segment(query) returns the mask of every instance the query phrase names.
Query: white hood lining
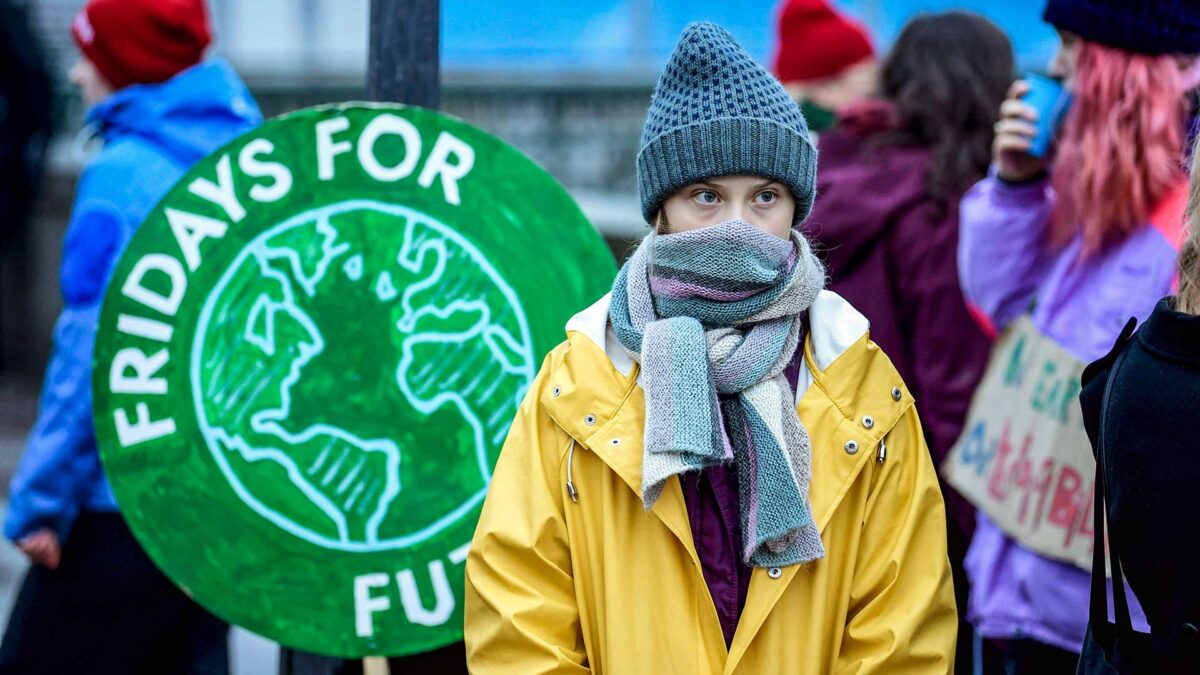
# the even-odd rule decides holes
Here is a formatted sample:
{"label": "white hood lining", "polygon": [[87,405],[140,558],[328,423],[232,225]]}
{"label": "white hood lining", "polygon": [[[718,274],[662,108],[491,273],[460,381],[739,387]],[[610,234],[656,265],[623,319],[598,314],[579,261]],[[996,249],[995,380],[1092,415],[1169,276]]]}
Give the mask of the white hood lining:
{"label": "white hood lining", "polygon": [[[846,300],[832,291],[820,291],[809,311],[811,340],[817,369],[823,371],[869,331],[869,321]],[[574,316],[566,325],[566,330],[579,332],[603,349],[615,368],[624,375],[629,376],[634,363],[617,338],[608,321],[611,293],[605,295],[591,306]],[[806,362],[797,387],[797,399],[801,396],[812,383],[811,364]]]}

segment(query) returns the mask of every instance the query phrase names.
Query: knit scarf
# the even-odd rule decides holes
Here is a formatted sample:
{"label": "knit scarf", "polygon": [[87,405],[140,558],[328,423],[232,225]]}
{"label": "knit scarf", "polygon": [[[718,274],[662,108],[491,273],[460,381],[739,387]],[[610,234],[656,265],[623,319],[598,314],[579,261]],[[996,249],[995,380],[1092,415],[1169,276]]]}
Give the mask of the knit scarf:
{"label": "knit scarf", "polygon": [[743,561],[753,567],[775,567],[809,562],[825,555],[808,499],[812,452],[809,437],[797,414],[792,391],[784,372],[802,339],[802,315],[825,285],[824,269],[803,236],[796,232],[786,241],[736,219],[701,229],[664,235],[649,234],[621,270],[613,287],[610,317],[615,334],[633,359],[641,363],[640,381],[647,401],[643,466],[643,503],[650,510],[671,476],[733,462],[738,470]]}

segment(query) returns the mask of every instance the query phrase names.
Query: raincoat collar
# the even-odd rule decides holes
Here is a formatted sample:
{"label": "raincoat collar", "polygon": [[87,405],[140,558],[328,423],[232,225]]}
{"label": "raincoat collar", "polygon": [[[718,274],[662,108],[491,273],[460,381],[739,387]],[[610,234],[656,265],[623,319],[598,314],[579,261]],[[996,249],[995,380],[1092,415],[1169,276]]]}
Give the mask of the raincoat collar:
{"label": "raincoat collar", "polygon": [[[574,441],[595,453],[641,498],[645,398],[637,381],[639,370],[608,327],[609,296],[605,296],[567,323],[568,350],[553,376],[553,383],[540,401],[546,411]],[[854,435],[845,439],[814,438],[814,483],[823,478],[820,458],[835,449],[843,453],[845,443],[852,439],[863,448],[875,448],[911,403],[911,396],[897,376],[882,374],[895,372],[886,356],[869,339],[869,322],[845,300],[831,291],[822,291],[810,309],[810,330],[805,342],[804,362],[797,387],[797,401],[802,404],[810,389],[817,388],[820,395],[830,399],[839,417],[839,435]],[[823,529],[836,505],[833,495],[811,495],[815,520]],[[662,510],[684,504],[677,482],[672,480],[661,501]],[[687,531],[686,513],[681,510],[677,516],[663,518],[671,528],[677,519],[682,530]],[[871,417],[871,428],[865,428],[861,420]],[[897,390],[902,399],[893,399]]]}
{"label": "raincoat collar", "polygon": [[[822,534],[854,481],[869,463],[880,461],[883,438],[914,403],[888,358],[869,339],[869,322],[847,302],[832,292],[823,291],[809,310],[810,324],[797,391],[799,411],[812,436],[814,456],[810,497],[814,519]],[[609,297],[605,297],[567,323],[567,349],[551,374],[551,382],[540,399],[541,406],[572,439],[573,448],[581,446],[596,454],[641,499],[644,422],[645,407],[642,389],[637,385],[638,367],[626,354],[607,324]],[[791,566],[777,571],[778,579],[769,579],[767,569],[754,569],[747,601],[725,664],[724,672],[731,674],[801,566]],[[693,541],[679,480],[672,478],[651,511],[674,534],[699,570],[700,561]],[[721,635],[715,609],[709,618],[711,634]],[[587,485],[578,485],[580,499],[587,499]],[[821,560],[812,564],[850,564],[846,561]],[[850,440],[862,450],[846,452]]]}
{"label": "raincoat collar", "polygon": [[86,113],[86,123],[108,143],[124,137],[138,137],[177,160],[181,165],[189,165],[206,156],[238,132],[262,122],[262,114],[245,85],[230,65],[222,59],[211,59],[186,69],[165,82],[154,84],[135,84],[119,90],[91,107]]}

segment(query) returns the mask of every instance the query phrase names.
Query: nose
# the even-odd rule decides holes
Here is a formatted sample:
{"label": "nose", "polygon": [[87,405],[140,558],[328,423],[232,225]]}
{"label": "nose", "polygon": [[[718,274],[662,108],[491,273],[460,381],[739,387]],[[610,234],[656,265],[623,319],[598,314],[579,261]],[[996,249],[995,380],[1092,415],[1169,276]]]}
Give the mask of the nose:
{"label": "nose", "polygon": [[1047,74],[1051,77],[1055,78],[1061,81],[1066,81],[1069,75],[1067,65],[1067,56],[1065,47],[1061,46],[1056,50],[1047,67]]}
{"label": "nose", "polygon": [[726,214],[725,220],[740,220],[749,221],[749,215],[747,205],[741,201],[735,201],[730,204]]}

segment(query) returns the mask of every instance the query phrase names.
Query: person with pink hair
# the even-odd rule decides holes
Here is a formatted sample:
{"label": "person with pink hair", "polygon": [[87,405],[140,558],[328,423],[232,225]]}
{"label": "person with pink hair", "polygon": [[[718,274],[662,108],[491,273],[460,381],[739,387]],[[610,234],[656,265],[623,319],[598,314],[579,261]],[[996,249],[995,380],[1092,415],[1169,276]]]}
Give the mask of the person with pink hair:
{"label": "person with pink hair", "polygon": [[[1177,282],[1176,259],[1182,238],[1186,180],[1183,164],[1189,119],[1187,69],[1200,49],[1200,3],[1175,0],[1049,0],[1043,18],[1059,30],[1062,43],[1050,69],[1075,99],[1047,159],[1031,155],[1039,111],[1022,100],[1031,88],[1025,81],[1015,82],[1001,108],[994,141],[991,173],[964,196],[960,211],[959,267],[963,291],[978,317],[997,331],[1028,314],[1036,330],[1083,364],[1105,355],[1130,317],[1145,319]],[[1089,573],[1069,563],[1046,558],[1025,547],[980,510],[965,566],[970,585],[968,615],[983,643],[975,653],[982,673],[1074,673],[1089,618]],[[1134,602],[1134,623],[1147,631],[1146,620]]]}

